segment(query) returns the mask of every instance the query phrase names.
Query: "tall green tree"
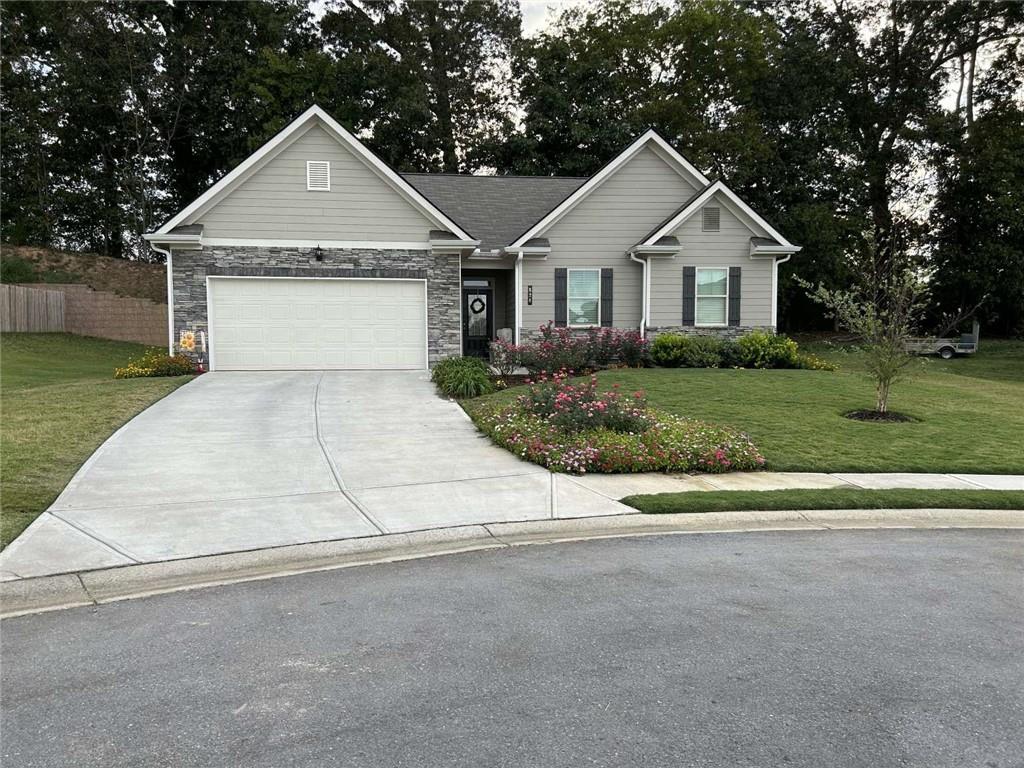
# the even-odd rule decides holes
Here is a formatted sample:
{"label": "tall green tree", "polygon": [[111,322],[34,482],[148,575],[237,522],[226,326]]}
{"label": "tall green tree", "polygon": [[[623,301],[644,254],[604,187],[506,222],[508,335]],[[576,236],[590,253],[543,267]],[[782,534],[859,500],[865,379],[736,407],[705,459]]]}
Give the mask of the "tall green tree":
{"label": "tall green tree", "polygon": [[451,173],[474,170],[484,163],[493,136],[511,129],[511,99],[507,71],[508,53],[519,37],[521,20],[516,0],[441,0],[437,2],[413,2],[405,0],[338,0],[321,20],[324,41],[336,60],[339,71],[366,84],[364,126],[370,144],[389,162],[402,170],[439,171]]}
{"label": "tall green tree", "polygon": [[[243,159],[313,101],[326,98],[332,75],[327,57],[319,51],[316,31],[307,3],[294,0],[253,0],[227,3],[206,1],[141,4],[163,31],[158,48],[163,68],[160,105],[152,114],[167,153],[169,181],[168,210],[176,210],[202,193],[210,184]],[[334,98],[339,118],[347,119],[352,112]]]}
{"label": "tall green tree", "polygon": [[125,255],[125,229],[139,231],[148,225],[153,194],[154,148],[157,137],[147,117],[157,86],[157,70],[154,49],[155,32],[130,4],[100,3],[5,3],[4,8],[4,127],[12,129],[14,157],[5,158],[5,179],[19,179],[22,166],[32,173],[27,184],[35,196],[31,204],[20,182],[4,192],[4,202],[25,213],[22,223],[5,224],[5,233],[18,239],[27,222],[45,223],[38,236],[46,242],[92,250],[115,256]]}
{"label": "tall green tree", "polygon": [[991,77],[979,86],[978,114],[971,117],[969,129],[966,110],[958,112],[944,142],[937,143],[934,155],[937,174],[937,195],[930,219],[933,234],[929,291],[932,320],[939,331],[946,330],[953,319],[975,316],[991,334],[1024,336],[1024,152],[1024,106],[1018,96],[1023,73],[1018,51],[1012,49],[991,68]]}
{"label": "tall green tree", "polygon": [[927,159],[928,125],[942,114],[941,99],[949,79],[949,66],[989,45],[1021,36],[1024,7],[1014,2],[907,2],[903,0],[835,0],[830,4],[808,1],[770,7],[779,18],[804,27],[821,48],[820,62],[838,97],[836,102],[850,138],[851,164],[863,182],[863,207],[870,213],[871,225],[865,234],[855,273],[864,277],[882,302],[887,279],[898,278],[910,257],[920,254],[921,215],[913,209],[920,194],[920,169]]}

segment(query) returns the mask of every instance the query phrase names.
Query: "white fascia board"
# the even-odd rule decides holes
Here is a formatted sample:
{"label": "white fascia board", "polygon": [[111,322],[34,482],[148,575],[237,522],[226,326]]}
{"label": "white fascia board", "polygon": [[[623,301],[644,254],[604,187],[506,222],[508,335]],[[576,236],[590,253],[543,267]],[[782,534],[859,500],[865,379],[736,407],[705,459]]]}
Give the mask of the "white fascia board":
{"label": "white fascia board", "polygon": [[551,247],[532,246],[530,247],[518,247],[516,248],[510,247],[504,250],[511,254],[520,254],[524,256],[546,256],[551,252]]}
{"label": "white fascia board", "polygon": [[532,238],[537,237],[585,198],[641,150],[650,144],[657,145],[676,166],[682,169],[702,186],[709,184],[709,180],[653,130],[648,130],[593,176],[588,179],[583,185],[530,229],[514,241],[506,250],[510,252],[518,252],[520,246]]}
{"label": "white fascia board", "polygon": [[457,240],[448,239],[444,240],[430,240],[429,242],[432,249],[437,250],[461,250],[469,248],[477,248],[481,241],[469,239],[463,240]]}
{"label": "white fascia board", "polygon": [[759,246],[751,244],[750,257],[773,257],[779,255],[793,254],[802,250],[802,247],[790,245]]}
{"label": "white fascia board", "polygon": [[170,234],[148,233],[142,235],[143,239],[149,242],[181,244],[200,244],[201,240],[201,235],[195,234]]}
{"label": "white fascia board", "polygon": [[721,181],[717,181],[708,188],[662,227],[645,240],[641,245],[645,246],[654,244],[657,240],[672,233],[695,213],[716,194],[721,194],[752,222],[763,229],[770,236],[779,242],[782,247],[788,248],[789,252],[798,247],[789,242],[786,238],[769,224]]}
{"label": "white fascia board", "polygon": [[429,241],[372,241],[305,239],[286,239],[202,238],[202,245],[211,246],[230,247],[307,248],[362,249],[397,250],[428,250],[432,247]]}
{"label": "white fascia board", "polygon": [[319,106],[313,105],[180,212],[153,234],[165,234],[210,204],[242,177],[258,166],[265,157],[276,150],[315,118],[319,119],[336,137],[430,219],[440,226],[465,240],[472,240],[471,236],[432,204]]}

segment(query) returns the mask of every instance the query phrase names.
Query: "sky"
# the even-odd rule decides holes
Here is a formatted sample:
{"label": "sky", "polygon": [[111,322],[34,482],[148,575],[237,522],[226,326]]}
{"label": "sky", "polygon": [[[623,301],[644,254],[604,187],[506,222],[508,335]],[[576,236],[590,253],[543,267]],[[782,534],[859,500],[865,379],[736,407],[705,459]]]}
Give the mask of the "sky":
{"label": "sky", "polygon": [[590,0],[519,0],[522,14],[522,23],[524,36],[532,37],[548,28],[556,17],[559,12],[569,7],[587,5]]}

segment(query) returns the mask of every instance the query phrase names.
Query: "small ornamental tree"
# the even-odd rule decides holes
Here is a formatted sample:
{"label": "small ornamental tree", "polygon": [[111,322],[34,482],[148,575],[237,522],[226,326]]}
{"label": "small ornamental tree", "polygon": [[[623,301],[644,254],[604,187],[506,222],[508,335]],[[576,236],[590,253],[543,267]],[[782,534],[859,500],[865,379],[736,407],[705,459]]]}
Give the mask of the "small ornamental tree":
{"label": "small ornamental tree", "polygon": [[907,349],[919,312],[920,283],[911,269],[893,272],[883,284],[872,290],[862,288],[830,290],[821,284],[814,286],[797,278],[812,300],[824,307],[828,315],[844,330],[856,335],[860,340],[859,346],[865,354],[867,372],[874,382],[876,390],[876,412],[880,414],[888,413],[888,402],[892,386],[906,376],[915,358]]}

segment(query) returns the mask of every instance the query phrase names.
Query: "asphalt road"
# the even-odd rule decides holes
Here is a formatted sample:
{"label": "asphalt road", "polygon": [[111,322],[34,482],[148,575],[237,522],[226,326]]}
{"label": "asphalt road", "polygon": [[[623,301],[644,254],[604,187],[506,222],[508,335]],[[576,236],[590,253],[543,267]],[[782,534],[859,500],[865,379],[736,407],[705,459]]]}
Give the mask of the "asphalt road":
{"label": "asphalt road", "polygon": [[7,768],[41,766],[530,766],[979,766],[1005,768],[1024,765],[1024,539],[1021,531],[885,531],[668,536],[514,548],[291,577],[7,620],[2,623],[2,764]]}

